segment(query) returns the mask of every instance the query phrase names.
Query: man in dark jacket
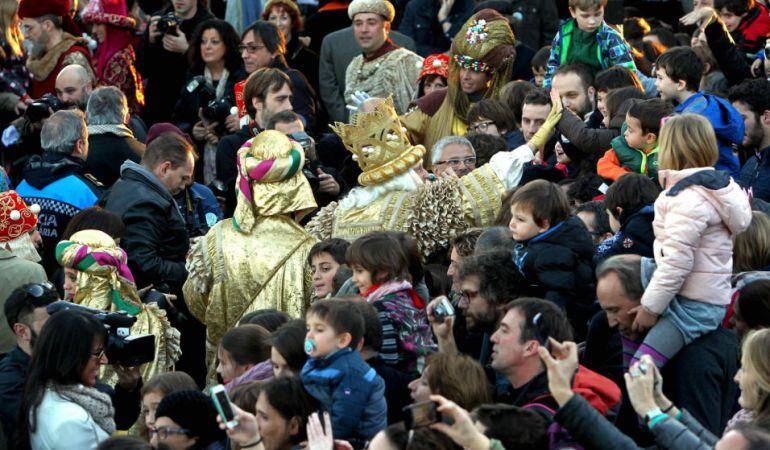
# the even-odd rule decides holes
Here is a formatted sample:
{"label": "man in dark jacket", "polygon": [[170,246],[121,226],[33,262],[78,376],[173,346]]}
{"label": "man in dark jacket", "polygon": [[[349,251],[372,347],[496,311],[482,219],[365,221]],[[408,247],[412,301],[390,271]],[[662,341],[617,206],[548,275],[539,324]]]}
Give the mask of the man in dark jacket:
{"label": "man in dark jacket", "polygon": [[[147,100],[143,116],[148,125],[169,120],[177,99],[185,81],[188,66],[186,56],[190,40],[197,25],[214,16],[197,0],[175,0],[171,5],[153,14],[143,37],[139,52],[140,56],[137,60],[139,68],[147,82],[145,96]],[[170,15],[175,16],[174,20],[168,21]]]}
{"label": "man in dark jacket", "polygon": [[128,160],[121,166],[121,177],[112,188],[103,201],[105,209],[118,214],[127,228],[120,245],[127,251],[129,265],[139,288],[152,284],[156,286],[167,285],[175,292],[179,292],[186,278],[185,258],[189,248],[188,237],[184,221],[173,198],[178,193],[190,182],[196,157],[193,147],[181,137],[172,133],[167,133],[152,141],[139,164]]}
{"label": "man in dark jacket", "polygon": [[762,78],[748,80],[730,89],[729,98],[732,105],[743,117],[745,128],[742,146],[754,154],[745,163],[740,173],[739,184],[746,189],[751,189],[754,197],[770,202],[770,160],[767,156],[770,145],[770,81]]}
{"label": "man in dark jacket", "polygon": [[[10,443],[17,426],[17,421],[25,382],[35,342],[49,316],[46,307],[59,299],[52,285],[45,283],[32,283],[21,286],[13,292],[4,305],[4,310],[8,324],[15,334],[16,344],[10,353],[0,361],[0,423]],[[122,369],[116,367],[119,380],[114,389],[107,385],[97,382],[97,389],[110,395],[115,409],[115,420],[118,430],[127,430],[134,424],[139,414],[141,379],[138,368]]]}
{"label": "man in dark jacket", "polygon": [[145,145],[135,139],[133,133],[126,125],[129,114],[126,96],[118,89],[111,86],[97,88],[89,97],[86,115],[89,134],[89,151],[86,161],[86,168],[102,183],[108,187],[113,185],[120,176],[120,168],[124,161],[129,160],[139,163],[145,150]]}
{"label": "man in dark jacket", "polygon": [[398,30],[402,33],[414,39],[417,47],[417,53],[424,58],[429,55],[448,51],[452,40],[472,13],[474,2],[470,0],[451,0],[447,1],[435,0],[412,0],[407,3],[403,18]]}
{"label": "man in dark jacket", "polygon": [[[719,328],[686,345],[675,358],[668,362],[662,373],[666,394],[678,407],[686,409],[705,427],[715,434],[721,433],[732,414],[737,386],[733,381],[737,368],[739,344],[733,332]],[[633,354],[633,343],[642,341],[643,337],[632,331],[631,325],[636,315],[629,311],[639,306],[645,287],[642,277],[640,255],[620,255],[606,259],[597,270],[597,295],[604,314],[604,322],[617,331],[616,338],[606,333],[590,334],[586,345],[585,362],[598,370],[602,367],[609,369],[602,373],[616,380],[622,379],[624,358],[628,362]],[[638,423],[632,411],[625,411],[632,415],[630,420],[622,419],[627,416],[621,411],[620,420],[628,434],[636,434],[632,428]]]}
{"label": "man in dark jacket", "polygon": [[38,218],[38,227],[43,241],[42,264],[50,277],[58,267],[55,257],[55,247],[71,218],[80,211],[95,204],[101,195],[101,184],[92,176],[85,173],[85,162],[88,152],[88,134],[82,111],[58,111],[47,120],[41,129],[41,146],[43,150],[42,156],[32,156],[23,172],[23,180],[17,188],[18,194],[23,197],[28,204],[38,204],[42,208]]}

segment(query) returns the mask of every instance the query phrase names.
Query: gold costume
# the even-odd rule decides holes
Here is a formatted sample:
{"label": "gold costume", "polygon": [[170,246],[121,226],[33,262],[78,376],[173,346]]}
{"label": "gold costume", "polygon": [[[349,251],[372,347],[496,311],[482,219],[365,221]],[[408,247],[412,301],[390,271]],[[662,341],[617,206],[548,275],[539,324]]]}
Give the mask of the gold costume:
{"label": "gold costume", "polygon": [[[142,366],[141,371],[144,380],[148,380],[160,373],[173,370],[173,366],[181,354],[179,332],[170,325],[165,312],[154,303],[145,304],[140,300],[134,284],[132,276],[126,264],[126,254],[108,234],[97,230],[86,230],[74,233],[68,241],[62,241],[57,245],[56,254],[57,260],[63,267],[78,270],[77,291],[74,297],[74,303],[105,311],[123,311],[138,319],[131,328],[131,335],[148,333],[155,335],[155,358],[153,362]],[[111,366],[106,365],[101,367],[100,380],[112,386],[117,382],[117,376]]]}
{"label": "gold costume", "polygon": [[183,287],[185,300],[191,313],[207,327],[207,347],[208,361],[213,363],[218,345],[223,335],[237,324],[244,314],[258,309],[271,308],[286,312],[293,317],[303,317],[312,294],[312,280],[306,260],[310,249],[317,241],[296,222],[317,207],[309,183],[301,172],[304,161],[304,154],[298,144],[293,144],[284,134],[274,131],[264,131],[244,145],[238,152],[238,201],[234,217],[217,223],[206,235],[193,246],[187,260],[188,278]]}
{"label": "gold costume", "polygon": [[[412,189],[405,189],[401,186],[383,190],[381,185],[412,175],[410,168],[418,163],[424,152],[423,146],[411,146],[391,103],[390,99],[378,104],[372,112],[355,116],[352,125],[339,124],[334,128],[363,170],[358,179],[362,186],[348,195],[370,192],[382,194],[360,206],[344,207],[346,201],[331,203],[320,211],[305,227],[317,239],[340,238],[352,241],[368,232],[384,230],[404,231],[416,239],[421,252],[425,256],[448,247],[451,237],[469,227],[484,227],[492,224],[501,206],[501,198],[506,189],[516,185],[521,176],[508,176],[511,170],[519,170],[524,163],[532,159],[531,150],[526,149],[522,152],[508,152],[497,159],[506,159],[503,170],[497,170],[491,165],[484,165],[462,178],[442,179],[430,184],[414,184]],[[506,174],[502,180],[498,173]]]}

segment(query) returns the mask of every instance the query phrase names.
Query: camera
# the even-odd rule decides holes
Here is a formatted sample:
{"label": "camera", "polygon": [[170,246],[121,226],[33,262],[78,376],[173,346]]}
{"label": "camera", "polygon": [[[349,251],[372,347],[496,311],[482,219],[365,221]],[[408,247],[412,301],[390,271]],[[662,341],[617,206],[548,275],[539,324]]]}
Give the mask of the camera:
{"label": "camera", "polygon": [[27,106],[26,116],[30,122],[39,122],[47,118],[51,115],[49,109],[55,112],[64,108],[65,104],[59,100],[56,96],[50,93],[47,93]]}
{"label": "camera", "polygon": [[129,367],[136,366],[153,361],[155,356],[155,336],[151,334],[130,335],[130,327],[137,321],[136,317],[131,316],[124,312],[107,312],[64,301],[58,301],[48,305],[46,309],[49,315],[65,310],[73,310],[92,315],[102,323],[107,331],[106,353],[109,363]]}
{"label": "camera", "polygon": [[436,306],[433,310],[433,314],[437,323],[442,324],[447,317],[456,315],[454,308],[446,296],[441,298]]}
{"label": "camera", "polygon": [[318,164],[312,160],[312,156],[314,153],[314,141],[306,132],[302,131],[288,134],[287,136],[292,140],[298,142],[301,146],[306,156],[305,163],[302,171],[309,183],[313,192],[315,192],[319,189],[320,181],[317,175]]}
{"label": "camera", "polygon": [[217,99],[215,90],[207,83],[204,76],[200,75],[195,77],[186,85],[186,90],[192,94],[199,93],[201,101],[200,103],[204,105],[202,109],[203,118],[211,122],[218,122],[220,127],[224,127],[224,121],[229,116],[234,105],[229,98],[225,97]]}
{"label": "camera", "polygon": [[160,17],[158,21],[156,26],[158,31],[160,32],[162,36],[168,34],[178,34],[178,29],[180,21],[176,15],[172,11]]}

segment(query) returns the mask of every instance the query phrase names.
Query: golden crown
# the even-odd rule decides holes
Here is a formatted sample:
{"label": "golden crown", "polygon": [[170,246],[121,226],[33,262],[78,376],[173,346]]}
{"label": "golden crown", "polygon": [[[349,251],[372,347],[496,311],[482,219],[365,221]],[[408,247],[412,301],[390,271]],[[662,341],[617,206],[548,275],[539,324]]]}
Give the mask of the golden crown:
{"label": "golden crown", "polygon": [[377,104],[373,111],[354,115],[351,124],[337,123],[331,127],[341,138],[345,146],[353,155],[353,159],[357,161],[363,172],[359,177],[359,183],[364,186],[378,184],[396,176],[405,173],[419,161],[425,153],[425,149],[422,145],[414,146],[410,143],[405,128],[403,128],[393,105],[392,96]]}

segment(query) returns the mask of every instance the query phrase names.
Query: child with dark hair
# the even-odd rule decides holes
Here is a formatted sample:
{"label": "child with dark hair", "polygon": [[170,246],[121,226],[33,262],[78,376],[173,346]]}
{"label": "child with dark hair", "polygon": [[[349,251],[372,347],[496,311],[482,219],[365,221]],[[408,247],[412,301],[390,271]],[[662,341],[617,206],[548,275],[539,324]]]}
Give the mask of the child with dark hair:
{"label": "child with dark hair", "polygon": [[737,157],[733,154],[733,145],[740,145],[743,139],[744,131],[744,123],[741,115],[728,101],[716,96],[699,92],[700,83],[704,70],[703,62],[691,48],[683,47],[676,47],[668,50],[656,60],[656,87],[662,99],[672,101],[678,104],[674,110],[676,114],[692,113],[704,116],[711,124],[716,135],[719,153],[719,158],[714,167],[719,170],[726,170],[732,178],[739,179],[740,167]]}
{"label": "child with dark hair", "polygon": [[764,49],[767,38],[770,34],[770,15],[766,7],[761,3],[754,0],[714,0],[714,8],[730,33],[738,49],[751,56]]}
{"label": "child with dark hair", "polygon": [[641,101],[630,100],[630,106],[625,117],[625,122],[622,127],[623,134],[612,140],[612,148],[606,151],[597,164],[597,173],[604,178],[609,180],[614,181],[629,173],[640,173],[647,176],[657,184],[658,174],[658,164],[657,160],[658,146],[658,137],[662,119],[671,114],[673,107],[667,102],[658,98]]}
{"label": "child with dark hair", "polygon": [[577,334],[584,335],[587,321],[590,317],[590,306],[594,299],[592,262],[594,247],[590,235],[578,217],[571,217],[568,198],[557,185],[543,180],[535,180],[519,188],[513,196],[511,207],[512,218],[509,227],[516,244],[513,257],[518,269],[530,284],[523,294],[550,300],[565,309]]}
{"label": "child with dark hair", "polygon": [[424,368],[426,356],[436,348],[425,310],[426,303],[413,288],[410,281],[409,262],[401,244],[394,236],[384,232],[373,232],[355,240],[348,250],[346,257],[353,274],[353,280],[364,300],[374,306],[378,311],[383,328],[384,339],[381,355],[385,362],[405,372],[421,373]]}
{"label": "child with dark hair", "polygon": [[539,88],[544,87],[544,82],[547,72],[548,60],[550,56],[551,46],[548,45],[541,48],[536,52],[531,61],[531,69],[534,76],[532,81],[535,86]]}
{"label": "child with dark hair", "polygon": [[385,387],[384,381],[363,359],[357,349],[364,333],[364,322],[360,312],[343,300],[332,299],[315,302],[309,309],[306,316],[307,332],[304,346],[309,358],[301,372],[302,383],[309,394],[319,401],[323,410],[329,412],[334,437],[355,442],[365,442],[387,426],[387,406],[384,395]]}
{"label": "child with dark hair", "polygon": [[307,261],[311,268],[313,282],[314,296],[317,298],[326,298],[334,295],[333,282],[334,277],[340,267],[346,263],[345,255],[350,243],[345,240],[337,238],[331,238],[317,243],[313,246],[308,254]]}
{"label": "child with dark hair", "polygon": [[223,337],[218,348],[216,372],[222,379],[228,392],[237,386],[252,381],[263,381],[273,378],[272,364],[270,358],[270,332],[262,326],[250,324],[245,324],[229,330]]}
{"label": "child with dark hair", "polygon": [[[479,167],[489,162],[490,158],[497,153],[506,151],[509,149],[509,145],[503,137],[490,134],[480,133],[469,133],[466,137],[471,143],[476,153],[476,164]],[[517,130],[518,134],[521,134],[520,130]]]}
{"label": "child with dark hair", "polygon": [[607,114],[604,105],[606,96],[613,90],[628,87],[634,87],[643,92],[642,85],[637,75],[627,68],[620,66],[613,66],[598,73],[595,78],[593,86],[596,92],[597,108],[606,118]]}
{"label": "child with dark hair", "polygon": [[605,259],[615,255],[624,254],[637,254],[644,257],[653,257],[653,243],[655,239],[652,223],[654,218],[654,203],[660,192],[658,186],[645,175],[638,173],[628,173],[620,178],[608,188],[604,201],[604,205],[609,216],[610,226],[615,235],[598,246],[594,261],[597,265]]}

